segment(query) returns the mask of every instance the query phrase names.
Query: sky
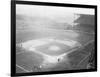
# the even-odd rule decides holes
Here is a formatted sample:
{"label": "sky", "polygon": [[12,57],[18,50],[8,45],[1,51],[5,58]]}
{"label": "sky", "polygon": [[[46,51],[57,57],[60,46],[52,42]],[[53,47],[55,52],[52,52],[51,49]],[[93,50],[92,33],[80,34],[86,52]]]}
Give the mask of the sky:
{"label": "sky", "polygon": [[79,18],[73,14],[79,13],[77,14],[87,14],[94,15],[94,9],[83,8],[79,8],[65,7],[61,7],[51,6],[47,6],[33,5],[27,5],[17,4],[16,7],[16,14],[20,14],[33,17],[35,16],[44,17],[59,21],[60,22],[66,22],[67,20],[67,23],[72,24],[73,24],[74,19],[75,19]]}

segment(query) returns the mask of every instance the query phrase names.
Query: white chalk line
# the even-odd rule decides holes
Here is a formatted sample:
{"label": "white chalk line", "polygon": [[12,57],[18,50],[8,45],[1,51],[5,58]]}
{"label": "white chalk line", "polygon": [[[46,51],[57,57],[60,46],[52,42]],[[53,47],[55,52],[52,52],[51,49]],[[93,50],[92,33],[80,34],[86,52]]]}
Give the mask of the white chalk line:
{"label": "white chalk line", "polygon": [[33,72],[28,70],[27,70],[21,66],[20,67],[17,63],[16,66],[17,67],[21,69],[26,72]]}
{"label": "white chalk line", "polygon": [[28,51],[20,51],[22,52],[17,52],[16,55],[21,54],[26,52]]}
{"label": "white chalk line", "polygon": [[[92,54],[90,53],[78,63],[77,66],[79,66],[79,64],[80,64],[85,60]],[[91,43],[95,40],[92,40],[88,42],[81,48],[83,48],[90,43]]]}
{"label": "white chalk line", "polygon": [[81,60],[77,65],[78,66],[85,60],[89,57],[91,53],[89,53],[86,57]]}

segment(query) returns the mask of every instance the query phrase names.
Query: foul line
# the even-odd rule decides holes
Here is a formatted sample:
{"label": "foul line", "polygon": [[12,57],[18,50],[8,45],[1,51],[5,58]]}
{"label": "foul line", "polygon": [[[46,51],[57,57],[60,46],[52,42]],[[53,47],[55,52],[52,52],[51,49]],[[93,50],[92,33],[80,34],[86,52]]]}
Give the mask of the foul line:
{"label": "foul line", "polygon": [[77,65],[78,66],[85,60],[92,54],[90,52],[86,57],[81,60]]}
{"label": "foul line", "polygon": [[[23,52],[17,52],[16,55],[23,53],[25,53],[25,51],[21,51]],[[26,52],[27,52],[27,51],[26,50]]]}
{"label": "foul line", "polygon": [[32,71],[26,70],[26,69],[22,67],[17,64],[16,63],[16,67],[20,68],[21,69],[26,72],[30,72]]}

